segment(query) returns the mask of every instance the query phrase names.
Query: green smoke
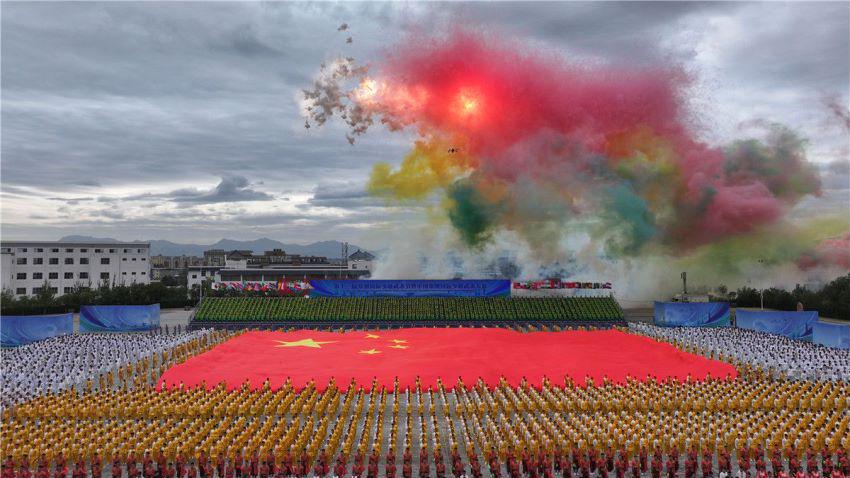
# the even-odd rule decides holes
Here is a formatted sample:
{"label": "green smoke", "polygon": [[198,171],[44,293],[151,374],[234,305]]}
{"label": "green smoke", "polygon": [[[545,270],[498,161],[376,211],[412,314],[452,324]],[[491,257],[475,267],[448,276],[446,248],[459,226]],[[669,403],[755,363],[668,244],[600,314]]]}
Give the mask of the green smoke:
{"label": "green smoke", "polygon": [[637,254],[643,245],[652,239],[657,233],[654,218],[648,207],[647,202],[639,196],[628,186],[623,183],[609,188],[608,193],[608,200],[604,223],[610,234],[606,241],[606,252],[616,256]]}
{"label": "green smoke", "polygon": [[476,189],[470,179],[466,178],[457,181],[447,188],[447,196],[449,200],[448,217],[452,225],[466,244],[470,246],[480,246],[490,238],[494,223],[493,216],[496,212],[497,207],[489,203]]}

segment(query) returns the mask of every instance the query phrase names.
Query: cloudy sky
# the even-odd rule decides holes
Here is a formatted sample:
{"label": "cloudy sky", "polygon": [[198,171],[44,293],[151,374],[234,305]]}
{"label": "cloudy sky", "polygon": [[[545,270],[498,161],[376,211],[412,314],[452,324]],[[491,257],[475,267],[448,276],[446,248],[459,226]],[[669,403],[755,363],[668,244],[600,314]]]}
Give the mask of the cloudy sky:
{"label": "cloudy sky", "polygon": [[[298,107],[298,91],[309,86],[321,62],[343,53],[364,62],[379,60],[385,48],[406,31],[436,30],[453,22],[501,33],[581,61],[648,64],[676,61],[695,76],[690,102],[704,126],[704,139],[715,145],[740,136],[760,120],[778,121],[800,130],[809,140],[809,157],[821,165],[827,190],[822,199],[806,201],[805,208],[848,208],[848,128],[833,110],[846,113],[850,78],[850,3],[500,3],[496,4],[378,3],[24,3],[2,2],[2,235],[4,239],[55,239],[66,234],[211,243],[221,238],[250,239],[264,236],[290,242],[338,239],[381,248],[384,233],[416,219],[419,211],[387,207],[366,195],[363,187],[374,162],[399,163],[412,138],[375,129],[351,147],[338,124],[304,130]],[[351,25],[348,32],[336,31],[343,21]]]}

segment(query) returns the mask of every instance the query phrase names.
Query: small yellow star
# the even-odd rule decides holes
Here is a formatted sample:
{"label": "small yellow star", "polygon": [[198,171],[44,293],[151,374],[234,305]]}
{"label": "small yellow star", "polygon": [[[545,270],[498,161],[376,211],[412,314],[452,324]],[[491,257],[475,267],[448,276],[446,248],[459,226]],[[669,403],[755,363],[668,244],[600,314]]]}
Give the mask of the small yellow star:
{"label": "small yellow star", "polygon": [[367,338],[376,339],[380,337],[378,335],[370,334],[366,334],[365,338]]}
{"label": "small yellow star", "polygon": [[403,345],[397,345],[399,344],[395,345],[389,346],[389,348],[400,349],[405,349],[409,348],[409,346]]}
{"label": "small yellow star", "polygon": [[321,348],[321,345],[326,344],[334,343],[337,341],[316,341],[311,338],[291,342],[276,340],[280,345],[275,346],[278,348],[287,347],[302,347],[317,348]]}
{"label": "small yellow star", "polygon": [[380,354],[381,352],[373,348],[374,349],[366,350],[362,350],[358,353],[372,355],[376,354]]}
{"label": "small yellow star", "polygon": [[397,344],[402,344],[407,343],[407,340],[395,339],[394,339],[391,341]]}

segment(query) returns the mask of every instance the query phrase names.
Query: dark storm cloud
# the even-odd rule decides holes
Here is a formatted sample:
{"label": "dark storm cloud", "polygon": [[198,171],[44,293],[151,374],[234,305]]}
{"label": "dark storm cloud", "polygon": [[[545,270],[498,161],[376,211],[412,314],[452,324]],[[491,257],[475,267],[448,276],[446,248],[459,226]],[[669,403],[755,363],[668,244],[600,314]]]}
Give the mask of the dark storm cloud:
{"label": "dark storm cloud", "polygon": [[225,202],[256,201],[267,201],[275,199],[273,195],[251,189],[248,181],[245,177],[239,176],[231,176],[227,177],[223,177],[220,183],[210,191],[205,191],[193,189],[184,189],[173,191],[170,195],[174,201],[186,203],[207,204]]}
{"label": "dark storm cloud", "polygon": [[192,188],[183,188],[164,193],[146,193],[121,197],[100,197],[96,199],[100,202],[136,201],[161,199],[179,203],[202,204],[229,203],[248,201],[270,201],[276,198],[273,195],[253,189],[248,179],[242,176],[226,176],[221,178],[219,184],[208,190]]}
{"label": "dark storm cloud", "polygon": [[320,183],[316,188],[312,196],[308,202],[309,206],[341,208],[351,210],[374,207],[382,207],[387,203],[382,199],[370,196],[367,191],[364,183],[350,182],[344,182],[340,183]]}

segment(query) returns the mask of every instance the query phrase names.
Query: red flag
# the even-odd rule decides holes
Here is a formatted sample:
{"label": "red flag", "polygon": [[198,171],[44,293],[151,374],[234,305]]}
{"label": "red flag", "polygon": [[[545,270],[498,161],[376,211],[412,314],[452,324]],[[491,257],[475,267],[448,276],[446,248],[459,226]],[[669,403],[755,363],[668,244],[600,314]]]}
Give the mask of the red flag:
{"label": "red flag", "polygon": [[461,376],[469,386],[479,377],[494,386],[502,375],[511,385],[518,385],[524,376],[533,385],[539,385],[544,375],[559,383],[566,374],[581,384],[588,375],[598,383],[605,376],[616,382],[623,382],[627,374],[640,380],[651,374],[658,377],[674,376],[683,379],[689,374],[695,379],[704,378],[708,372],[714,377],[737,376],[731,365],[680,351],[671,345],[641,336],[610,330],[521,333],[506,329],[420,328],[361,332],[336,333],[304,330],[293,332],[247,332],[167,370],[159,381],[174,386],[182,382],[187,386],[194,386],[204,381],[210,388],[224,380],[230,389],[238,388],[248,379],[254,388],[260,387],[267,378],[276,389],[290,376],[295,387],[302,387],[312,379],[321,390],[333,376],[339,386],[346,386],[353,377],[359,385],[368,386],[375,376],[382,385],[391,386],[397,375],[401,387],[412,386],[419,375],[424,387],[436,384],[437,378],[442,378],[444,384],[451,385]]}

